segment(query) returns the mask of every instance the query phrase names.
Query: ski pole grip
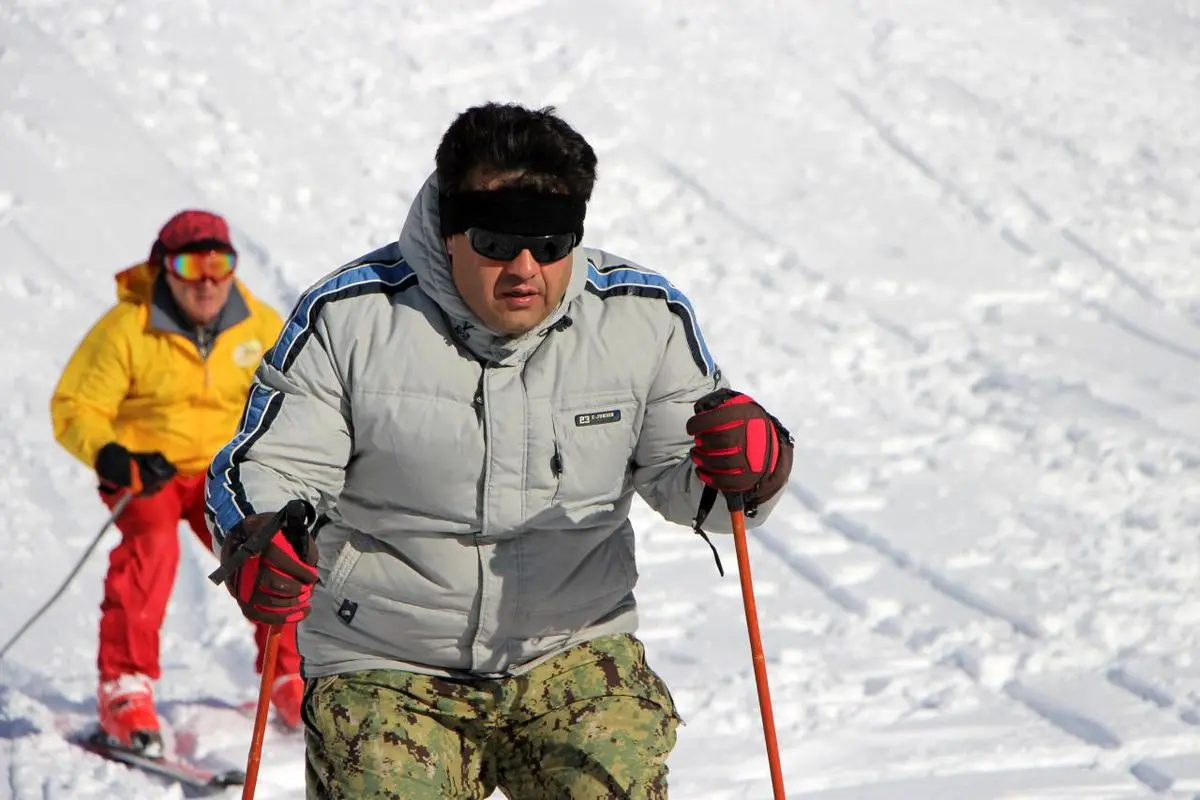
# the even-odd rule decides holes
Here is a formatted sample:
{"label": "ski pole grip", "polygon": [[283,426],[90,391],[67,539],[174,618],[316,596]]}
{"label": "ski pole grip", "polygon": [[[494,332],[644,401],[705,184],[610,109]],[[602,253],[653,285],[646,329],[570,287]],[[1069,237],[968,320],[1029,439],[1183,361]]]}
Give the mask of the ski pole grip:
{"label": "ski pole grip", "polygon": [[312,506],[302,500],[292,500],[274,515],[249,538],[242,542],[234,552],[217,567],[208,577],[215,585],[220,585],[236,572],[250,556],[259,555],[265,550],[276,533],[282,530],[289,534],[298,527],[306,529],[314,513]]}

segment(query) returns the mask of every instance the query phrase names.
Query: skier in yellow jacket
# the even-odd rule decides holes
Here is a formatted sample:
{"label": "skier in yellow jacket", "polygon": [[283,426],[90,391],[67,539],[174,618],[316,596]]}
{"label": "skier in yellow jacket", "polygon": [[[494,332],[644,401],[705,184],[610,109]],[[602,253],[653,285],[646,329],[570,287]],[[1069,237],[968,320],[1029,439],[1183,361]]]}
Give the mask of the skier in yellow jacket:
{"label": "skier in yellow jacket", "polygon": [[[280,315],[258,299],[235,277],[237,257],[225,219],[206,211],[184,210],[163,226],[147,261],[116,274],[118,303],[92,327],[71,358],[52,397],[51,412],[56,438],[71,453],[97,472],[101,497],[111,509],[126,492],[134,496],[115,522],[123,537],[112,551],[101,604],[98,707],[101,729],[113,743],[154,754],[162,748],[152,686],[160,676],[159,633],[173,585],[179,555],[178,526],[184,519],[209,549],[212,543],[204,518],[204,476],[210,460],[235,432],[256,367],[281,330]],[[293,625],[287,627],[281,641],[273,699],[278,716],[289,726],[298,727],[302,687]],[[261,669],[267,626],[259,625],[256,631]]]}

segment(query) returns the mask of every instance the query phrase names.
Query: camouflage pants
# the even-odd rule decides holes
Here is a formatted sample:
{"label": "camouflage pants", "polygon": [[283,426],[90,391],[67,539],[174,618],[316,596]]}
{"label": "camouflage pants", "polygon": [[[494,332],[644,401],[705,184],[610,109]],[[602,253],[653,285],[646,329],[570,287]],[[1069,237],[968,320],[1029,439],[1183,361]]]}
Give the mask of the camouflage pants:
{"label": "camouflage pants", "polygon": [[667,797],[667,757],[674,745],[679,718],[665,685],[645,661],[643,645],[631,635],[604,636],[561,654],[525,674],[501,679],[458,681],[392,670],[372,670],[308,680],[305,702],[307,800],[484,800],[498,787],[510,800],[662,800]]}

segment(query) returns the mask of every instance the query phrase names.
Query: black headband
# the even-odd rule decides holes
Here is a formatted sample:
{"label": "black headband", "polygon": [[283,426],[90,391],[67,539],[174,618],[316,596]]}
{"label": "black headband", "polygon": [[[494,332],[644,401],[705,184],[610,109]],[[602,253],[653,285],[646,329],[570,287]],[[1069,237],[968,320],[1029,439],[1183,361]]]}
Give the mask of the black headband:
{"label": "black headband", "polygon": [[490,191],[471,191],[439,196],[440,228],[444,237],[463,232],[474,226],[495,232],[535,236],[574,233],[581,241],[587,201],[577,196],[544,192],[519,188],[502,188]]}

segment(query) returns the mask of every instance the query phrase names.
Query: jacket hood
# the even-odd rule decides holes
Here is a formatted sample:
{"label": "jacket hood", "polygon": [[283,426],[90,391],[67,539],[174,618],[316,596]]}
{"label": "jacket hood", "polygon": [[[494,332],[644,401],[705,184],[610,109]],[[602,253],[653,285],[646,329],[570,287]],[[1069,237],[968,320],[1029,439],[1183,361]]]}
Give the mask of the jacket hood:
{"label": "jacket hood", "polygon": [[116,273],[115,278],[118,301],[145,304],[149,303],[153,294],[153,288],[160,269],[145,262],[142,262]]}
{"label": "jacket hood", "polygon": [[547,331],[564,317],[571,302],[582,293],[587,279],[587,264],[583,248],[577,245],[572,254],[572,272],[564,298],[557,308],[534,329],[518,336],[511,336],[492,331],[468,308],[453,282],[448,254],[440,232],[436,173],[429,177],[413,201],[399,239],[400,250],[406,262],[417,275],[422,291],[432,299],[449,319],[455,338],[480,358],[502,363],[520,362],[533,351]]}

